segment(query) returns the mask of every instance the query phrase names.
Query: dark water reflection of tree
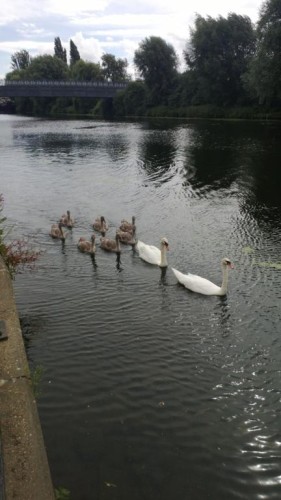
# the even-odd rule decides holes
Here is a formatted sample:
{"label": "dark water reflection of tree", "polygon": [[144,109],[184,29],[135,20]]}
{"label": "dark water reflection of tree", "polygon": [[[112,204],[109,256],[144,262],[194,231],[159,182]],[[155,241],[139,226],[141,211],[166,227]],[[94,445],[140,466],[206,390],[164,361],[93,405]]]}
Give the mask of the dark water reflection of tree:
{"label": "dark water reflection of tree", "polygon": [[266,125],[262,123],[248,123],[242,122],[238,128],[237,123],[215,122],[211,124],[194,124],[194,139],[191,144],[186,147],[185,155],[184,176],[187,184],[192,186],[194,191],[205,196],[214,193],[218,196],[220,190],[230,189],[233,184],[238,192],[238,196],[241,201],[241,210],[251,213],[258,221],[267,220],[272,217],[267,214],[273,209],[274,213],[273,224],[276,224],[276,213],[281,225],[281,200],[280,193],[281,179],[280,156],[281,129],[278,123],[270,123]]}

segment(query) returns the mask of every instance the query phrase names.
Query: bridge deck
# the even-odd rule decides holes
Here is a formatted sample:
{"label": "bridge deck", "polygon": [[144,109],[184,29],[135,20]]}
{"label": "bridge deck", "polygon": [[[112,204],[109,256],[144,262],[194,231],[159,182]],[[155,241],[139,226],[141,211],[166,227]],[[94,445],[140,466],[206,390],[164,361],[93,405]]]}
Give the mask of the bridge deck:
{"label": "bridge deck", "polygon": [[0,97],[69,97],[92,98],[111,98],[115,96],[118,91],[126,88],[129,82],[87,82],[65,81],[14,81],[2,80],[0,83]]}

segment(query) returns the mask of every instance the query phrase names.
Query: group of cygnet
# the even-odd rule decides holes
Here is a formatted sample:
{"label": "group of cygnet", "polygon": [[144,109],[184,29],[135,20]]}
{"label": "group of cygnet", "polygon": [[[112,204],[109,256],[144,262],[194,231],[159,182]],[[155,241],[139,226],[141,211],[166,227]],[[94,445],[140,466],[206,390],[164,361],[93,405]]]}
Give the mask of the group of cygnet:
{"label": "group of cygnet", "polygon": [[[115,238],[112,239],[105,236],[109,228],[104,216],[100,217],[96,218],[92,225],[93,229],[101,234],[100,243],[100,247],[105,250],[119,254],[121,253],[121,248],[120,243],[135,246],[136,242],[135,237],[136,228],[135,223],[135,217],[132,217],[132,223],[122,219],[119,229],[117,229]],[[58,223],[51,226],[50,234],[51,238],[65,240],[67,234],[64,230],[64,228],[73,229],[75,222],[68,209],[67,213],[62,215]],[[85,237],[80,237],[77,246],[81,252],[93,254],[96,252],[96,236],[94,232],[88,241]]]}
{"label": "group of cygnet", "polygon": [[[166,268],[168,265],[166,252],[169,250],[169,244],[166,237],[161,238],[160,245],[160,249],[155,246],[147,244],[135,238],[136,232],[135,216],[132,217],[132,223],[122,219],[120,226],[116,231],[115,240],[105,236],[109,228],[104,216],[95,219],[92,225],[94,230],[101,234],[100,243],[100,247],[108,252],[121,253],[121,243],[131,246],[136,249],[141,259],[150,264],[157,265],[162,268]],[[178,282],[186,288],[194,292],[206,295],[213,295],[222,296],[227,293],[228,281],[228,270],[234,267],[229,258],[222,258],[221,264],[223,277],[221,287],[204,278],[190,273],[184,274],[176,269],[171,268]],[[64,240],[66,235],[63,229],[65,227],[72,229],[74,225],[74,219],[71,217],[69,209],[67,213],[62,215],[58,224],[51,225],[50,237]],[[92,234],[90,240],[80,236],[77,246],[79,250],[84,253],[95,254],[96,250],[96,235]]]}

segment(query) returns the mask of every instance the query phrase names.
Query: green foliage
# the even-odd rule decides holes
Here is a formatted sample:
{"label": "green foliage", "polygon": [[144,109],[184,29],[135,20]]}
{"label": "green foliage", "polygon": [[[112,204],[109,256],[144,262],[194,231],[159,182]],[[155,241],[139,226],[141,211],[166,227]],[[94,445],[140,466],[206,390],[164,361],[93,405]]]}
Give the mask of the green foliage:
{"label": "green foliage", "polygon": [[54,41],[54,55],[60,59],[64,62],[67,63],[67,58],[66,49],[63,48],[62,45],[61,41],[59,37],[56,37]]}
{"label": "green foliage", "polygon": [[281,270],[281,263],[279,262],[253,262],[260,267],[269,268],[274,269]]}
{"label": "green foliage", "polygon": [[161,103],[166,104],[169,96],[173,90],[177,74],[177,57],[174,48],[169,44],[165,42],[162,38],[151,36],[150,38],[146,38],[140,43],[139,48],[135,53],[134,62],[138,70],[140,75],[144,80],[150,92],[150,99],[151,105],[156,105]]}
{"label": "green foliage", "polygon": [[126,113],[124,103],[125,90],[120,90],[115,96],[113,99],[113,108],[114,116],[118,117],[122,117],[126,116]]}
{"label": "green foliage", "polygon": [[[31,80],[67,80],[68,70],[67,64],[63,60],[56,56],[42,55],[33,58],[27,68],[23,70],[17,70],[9,75],[9,79],[14,80],[14,79]],[[55,98],[40,97],[42,98],[15,98],[16,112],[23,114],[30,114],[38,116],[42,116],[50,114],[53,107],[57,99]]]}
{"label": "green foliage", "polygon": [[71,79],[78,81],[100,81],[104,79],[101,67],[99,63],[86,62],[80,59],[73,64],[70,69],[70,73],[69,74]]}
{"label": "green foliage", "polygon": [[114,54],[104,54],[101,58],[102,73],[104,77],[107,81],[118,82],[125,81],[129,79],[127,72],[128,63],[126,59],[116,58]]}
{"label": "green foliage", "polygon": [[66,63],[61,59],[55,56],[47,55],[39,55],[41,56],[34,57],[25,72],[25,78],[29,80],[66,80],[68,73],[68,68]]}
{"label": "green foliage", "polygon": [[174,90],[170,96],[168,102],[169,106],[174,107],[183,107],[192,105],[197,104],[196,99],[197,87],[197,83],[196,78],[194,72],[189,70],[182,73],[178,75],[175,81],[175,85]]}
{"label": "green foliage", "polygon": [[37,398],[40,394],[41,392],[39,388],[39,385],[41,381],[43,372],[43,368],[41,365],[37,365],[31,373],[31,379],[32,387],[35,398]]}
{"label": "green foliage", "polygon": [[11,66],[13,70],[21,70],[25,69],[30,65],[31,59],[29,53],[24,49],[15,53],[11,56]]}
{"label": "green foliage", "polygon": [[246,246],[242,248],[242,253],[247,255],[251,255],[251,254],[255,253],[255,251],[252,247],[248,246]]}
{"label": "green foliage", "polygon": [[70,491],[63,487],[57,487],[59,488],[55,488],[55,499],[58,500],[70,500]]}
{"label": "green foliage", "polygon": [[[259,40],[263,40],[270,50],[274,47],[276,49],[280,48],[279,44],[281,11],[281,5],[280,0],[266,0],[262,5],[260,12],[260,18],[258,22],[258,27],[257,31]],[[278,35],[277,39],[275,35]]]}
{"label": "green foliage", "polygon": [[195,28],[191,30],[191,35],[189,47],[185,52],[185,59],[188,66],[194,74],[197,85],[197,90],[193,99],[194,102],[222,105],[230,105],[245,101],[247,97],[241,77],[246,72],[250,60],[253,55],[255,46],[255,36],[252,24],[248,17],[234,14],[229,14],[227,19],[220,16],[217,20],[210,17],[204,18],[198,15],[195,21]]}
{"label": "green foliage", "polygon": [[161,106],[150,108],[146,111],[147,116],[156,117],[182,118],[213,119],[225,119],[229,120],[244,119],[261,119],[265,120],[270,119],[280,119],[281,115],[280,111],[276,110],[269,111],[263,108],[257,107],[221,107],[214,105],[209,105],[201,105],[181,107]]}
{"label": "green foliage", "polygon": [[267,0],[263,5],[260,14],[260,18],[258,22],[257,33],[257,50],[250,67],[249,71],[244,79],[249,88],[254,92],[258,98],[260,103],[269,106],[280,106],[281,102],[281,60],[280,56],[281,50],[281,4],[280,0]]}
{"label": "green foliage", "polygon": [[104,100],[105,99],[99,99],[95,107],[92,111],[93,115],[96,117],[110,119],[113,117],[113,106],[112,99],[108,99]]}
{"label": "green foliage", "polygon": [[75,44],[71,39],[70,42],[70,66],[74,65],[76,62],[80,60],[80,55],[76,45]]}
{"label": "green foliage", "polygon": [[20,98],[20,97],[14,99],[16,109],[16,113],[24,115],[32,115],[33,113],[34,103],[34,99],[32,98]]}
{"label": "green foliage", "polygon": [[22,70],[16,69],[18,70],[13,70],[13,71],[6,74],[5,79],[9,81],[10,80],[25,80],[25,71],[23,68]]}
{"label": "green foliage", "polygon": [[50,115],[54,111],[52,111],[57,102],[57,98],[51,97],[38,97],[36,98],[32,98],[32,115],[39,116],[46,116]]}
{"label": "green foliage", "polygon": [[129,83],[126,89],[117,93],[113,100],[114,113],[118,116],[141,116],[145,115],[147,106],[148,94],[148,90],[145,84],[139,81]]}
{"label": "green foliage", "polygon": [[48,110],[48,114],[55,115],[63,114],[63,115],[70,111],[73,105],[73,101],[74,99],[70,97],[60,97],[56,98],[51,100],[50,104],[49,102],[50,106]]}
{"label": "green foliage", "polygon": [[[174,48],[159,37],[153,36],[143,39],[135,53],[134,62],[142,80],[130,82],[126,89],[118,92],[114,98],[104,102],[98,99],[72,98],[14,98],[16,112],[23,114],[44,115],[60,113],[91,114],[98,117],[125,116],[144,116],[148,114],[158,116],[188,117],[255,118],[280,118],[281,90],[281,0],[266,0],[262,6],[256,32],[248,17],[230,13],[226,19],[220,16],[216,19],[197,15],[184,56],[188,69],[182,73],[177,72],[177,58]],[[67,66],[65,49],[63,49],[60,38],[55,37],[55,56],[43,55],[31,59],[27,51],[19,51],[12,56],[12,71],[6,75],[6,80],[33,80],[120,81],[130,81],[127,60],[117,58],[112,54],[103,54],[100,64],[82,60],[75,44],[70,39],[70,67]]]}
{"label": "green foliage", "polygon": [[95,98],[74,98],[73,101],[73,105],[75,113],[78,114],[83,115],[92,114],[96,106],[99,101],[99,99]]}

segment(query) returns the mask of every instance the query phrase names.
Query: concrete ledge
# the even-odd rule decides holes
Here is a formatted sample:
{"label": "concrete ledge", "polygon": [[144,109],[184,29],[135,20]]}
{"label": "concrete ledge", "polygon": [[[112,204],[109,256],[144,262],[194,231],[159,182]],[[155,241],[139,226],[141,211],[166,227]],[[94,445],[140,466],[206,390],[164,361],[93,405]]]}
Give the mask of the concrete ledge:
{"label": "concrete ledge", "polygon": [[15,303],[12,281],[0,256],[0,319],[5,321],[8,339],[0,341],[0,435],[4,476],[4,500],[54,500],[54,489],[52,483],[37,407],[32,388],[30,373],[25,351],[18,315]]}

